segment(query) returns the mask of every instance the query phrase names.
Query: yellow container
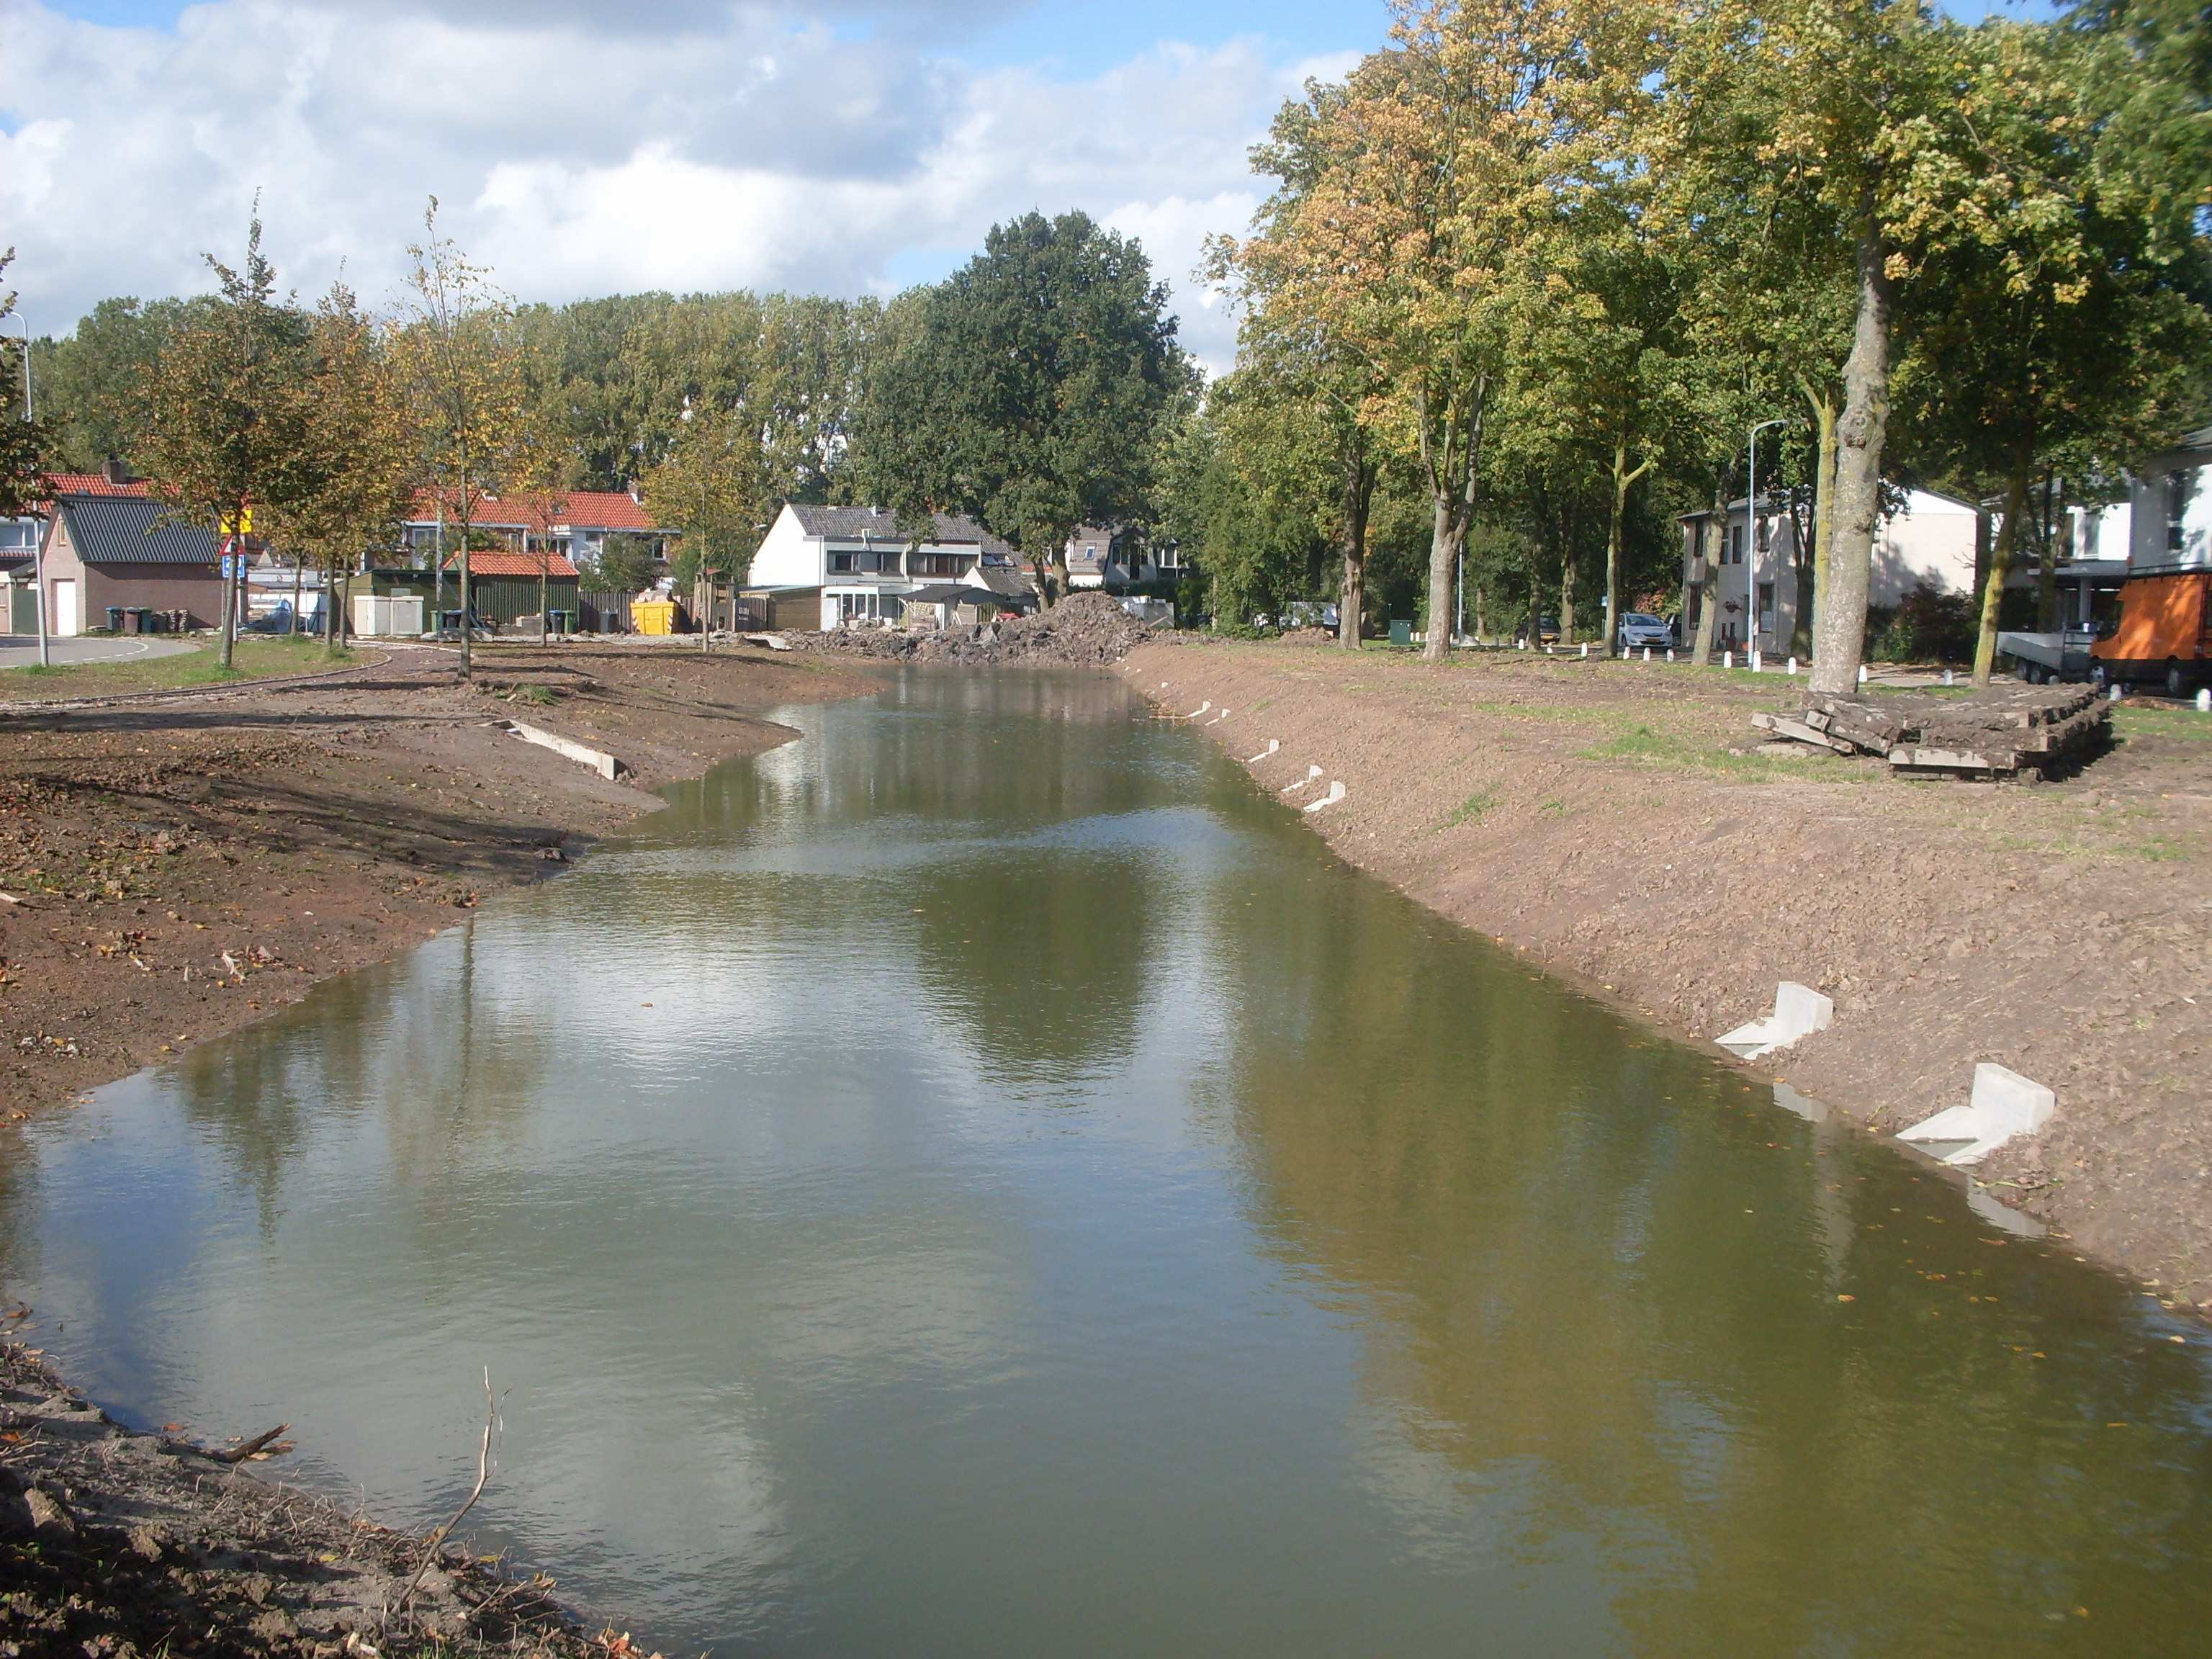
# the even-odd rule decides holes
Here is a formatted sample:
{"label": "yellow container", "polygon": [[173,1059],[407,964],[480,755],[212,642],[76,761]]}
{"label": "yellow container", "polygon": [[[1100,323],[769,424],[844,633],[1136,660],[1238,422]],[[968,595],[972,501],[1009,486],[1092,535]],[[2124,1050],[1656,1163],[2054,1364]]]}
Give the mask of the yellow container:
{"label": "yellow container", "polygon": [[650,635],[669,635],[674,633],[677,606],[672,599],[647,599],[643,598],[632,601],[631,614],[634,625],[641,634]]}

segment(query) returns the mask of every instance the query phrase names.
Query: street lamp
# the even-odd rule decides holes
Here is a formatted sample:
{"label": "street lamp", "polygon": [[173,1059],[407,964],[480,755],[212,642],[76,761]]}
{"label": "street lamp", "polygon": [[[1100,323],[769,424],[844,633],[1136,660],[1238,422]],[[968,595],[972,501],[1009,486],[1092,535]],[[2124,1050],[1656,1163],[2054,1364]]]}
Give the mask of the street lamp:
{"label": "street lamp", "polygon": [[[41,666],[51,666],[50,644],[46,623],[46,590],[43,577],[43,534],[34,532],[33,548],[33,553],[34,611],[39,645],[39,659]],[[33,419],[32,350],[27,319],[19,312],[11,310],[7,315],[21,325],[24,388],[24,420],[27,424]]]}
{"label": "street lamp", "polygon": [[1759,435],[1763,430],[1788,424],[1786,419],[1776,418],[1754,424],[1750,430],[1747,445],[1746,644],[1747,659],[1756,672],[1759,663],[1759,639],[1757,580],[1759,563],[1758,529],[1759,512],[1756,483],[1756,447]]}

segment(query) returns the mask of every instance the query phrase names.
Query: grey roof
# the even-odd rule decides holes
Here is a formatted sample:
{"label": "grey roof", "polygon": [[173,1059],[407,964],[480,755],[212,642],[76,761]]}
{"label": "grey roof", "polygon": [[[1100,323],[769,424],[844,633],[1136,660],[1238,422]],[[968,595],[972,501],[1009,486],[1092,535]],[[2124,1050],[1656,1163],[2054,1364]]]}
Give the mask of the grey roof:
{"label": "grey roof", "polygon": [[55,501],[58,515],[67,523],[70,541],[79,556],[87,565],[117,562],[214,565],[219,554],[214,536],[204,526],[164,518],[173,511],[163,503],[146,498],[62,495]]}
{"label": "grey roof", "polygon": [[[907,538],[901,532],[896,514],[881,508],[828,506],[793,501],[787,503],[805,534],[834,541],[872,540],[880,544],[904,545]],[[942,513],[933,515],[937,545],[979,544],[985,556],[1012,559],[1012,548],[970,518]]]}

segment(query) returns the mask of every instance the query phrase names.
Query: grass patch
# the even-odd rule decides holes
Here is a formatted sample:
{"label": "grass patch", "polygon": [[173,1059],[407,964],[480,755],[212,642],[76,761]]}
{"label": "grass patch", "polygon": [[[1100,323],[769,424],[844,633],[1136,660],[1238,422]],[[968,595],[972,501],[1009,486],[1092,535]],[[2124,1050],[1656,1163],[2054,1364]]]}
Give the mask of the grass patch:
{"label": "grass patch", "polygon": [[244,635],[236,643],[234,667],[226,670],[221,664],[219,642],[202,643],[189,651],[157,657],[0,669],[0,697],[64,698],[106,696],[219,684],[342,667],[355,659],[351,649],[332,655],[325,651],[319,638]]}
{"label": "grass patch", "polygon": [[1564,817],[1569,815],[1571,810],[1564,800],[1557,798],[1549,798],[1540,803],[1540,812],[1547,817]]}
{"label": "grass patch", "polygon": [[518,686],[514,694],[514,701],[541,708],[553,706],[558,700],[557,695],[550,687],[535,684],[526,684]]}
{"label": "grass patch", "polygon": [[1704,737],[1656,728],[1646,722],[1622,720],[1607,740],[1579,752],[1577,758],[1599,761],[1626,761],[1659,769],[1729,777],[1748,781],[1818,776],[1832,781],[1862,781],[1870,775],[1862,769],[1837,765],[1835,759],[1808,753],[1802,757],[1731,752],[1729,746]]}
{"label": "grass patch", "polygon": [[2151,706],[2124,701],[2112,708],[2112,730],[2122,738],[2159,737],[2186,742],[2212,742],[2212,716],[2198,713],[2192,708]]}
{"label": "grass patch", "polygon": [[1449,829],[1479,822],[1497,803],[1497,799],[1492,792],[1483,791],[1471,795],[1444,820],[1442,828]]}

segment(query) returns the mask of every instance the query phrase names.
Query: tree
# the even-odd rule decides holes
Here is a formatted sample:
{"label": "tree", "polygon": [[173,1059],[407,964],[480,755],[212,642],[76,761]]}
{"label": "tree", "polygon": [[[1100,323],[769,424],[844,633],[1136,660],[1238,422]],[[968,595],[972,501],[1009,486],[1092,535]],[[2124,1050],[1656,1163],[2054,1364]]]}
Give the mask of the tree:
{"label": "tree", "polygon": [[648,587],[656,577],[655,562],[648,539],[631,532],[617,532],[609,536],[599,551],[582,561],[586,580],[597,587],[618,592],[632,592]]}
{"label": "tree", "polygon": [[462,677],[471,673],[472,604],[470,532],[485,493],[528,483],[547,467],[550,451],[528,394],[513,302],[492,283],[489,270],[471,264],[437,227],[438,200],[433,196],[424,215],[425,241],[407,250],[413,263],[403,329],[398,337],[398,359],[420,422],[418,465],[424,479],[451,507],[458,535]]}
{"label": "tree", "polygon": [[[48,426],[35,421],[26,400],[21,359],[16,351],[0,344],[0,519],[28,517],[47,495],[43,478],[53,436]],[[15,313],[15,295],[0,291],[0,319]],[[15,256],[13,247],[0,254],[0,281]]]}
{"label": "tree", "polygon": [[185,319],[215,304],[211,298],[141,300],[132,297],[102,299],[66,338],[40,338],[34,352],[40,403],[54,430],[55,462],[60,470],[94,472],[111,455],[143,462],[153,407],[150,380],[162,349]]}
{"label": "tree", "polygon": [[665,459],[647,471],[642,481],[642,497],[658,523],[685,527],[671,571],[678,589],[690,588],[705,641],[717,577],[740,579],[775,508],[768,490],[766,461],[757,434],[735,410],[708,406],[689,410],[673,447]]}
{"label": "tree", "polygon": [[262,252],[262,227],[257,212],[249,223],[246,259],[235,269],[204,255],[220,285],[216,304],[190,313],[164,345],[152,376],[149,443],[155,494],[178,512],[205,523],[225,550],[240,556],[225,562],[221,662],[227,672],[234,663],[240,566],[253,507],[273,505],[283,493],[285,471],[300,444],[306,326],[296,306],[276,297],[274,270]]}
{"label": "tree", "polygon": [[991,229],[981,256],[886,319],[891,337],[867,390],[860,435],[864,479],[910,527],[936,511],[967,512],[1031,559],[1048,605],[1067,591],[1066,544],[1083,524],[1121,525],[1145,514],[1165,424],[1193,395],[1194,378],[1141,247],[1075,211],[1048,220],[1036,212]]}
{"label": "tree", "polygon": [[1319,162],[1292,209],[1237,250],[1283,306],[1368,365],[1378,390],[1364,404],[1362,418],[1419,456],[1432,510],[1426,653],[1438,658],[1449,652],[1454,575],[1476,503],[1487,423],[1505,376],[1516,319],[1546,301],[1559,208],[1611,159],[1601,136],[1638,77],[1636,54],[1609,49],[1634,32],[1598,36],[1573,0],[1394,0],[1393,46],[1356,67],[1339,97],[1319,98],[1310,144]]}
{"label": "tree", "polygon": [[325,641],[334,650],[343,639],[341,583],[367,550],[391,546],[410,505],[410,483],[418,440],[398,374],[376,323],[359,308],[355,295],[340,282],[324,297],[308,326],[306,374],[293,391],[301,405],[291,428],[298,434],[295,447],[282,459],[264,514],[263,531],[273,543],[289,548],[297,562],[313,561],[324,575]]}

